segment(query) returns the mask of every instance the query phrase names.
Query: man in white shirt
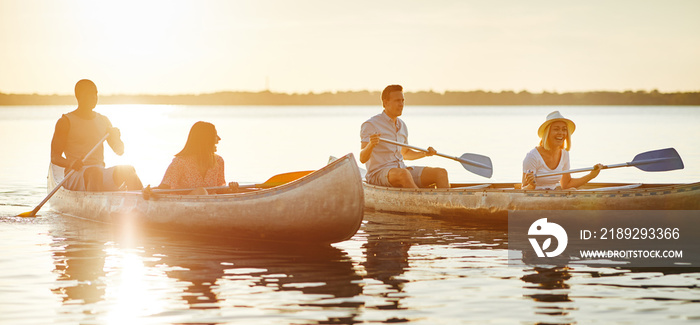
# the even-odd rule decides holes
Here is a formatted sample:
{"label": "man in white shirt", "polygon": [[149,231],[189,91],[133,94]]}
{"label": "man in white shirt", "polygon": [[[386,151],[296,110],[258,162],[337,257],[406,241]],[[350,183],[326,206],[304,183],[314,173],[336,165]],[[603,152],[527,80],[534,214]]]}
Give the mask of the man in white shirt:
{"label": "man in white shirt", "polygon": [[360,162],[366,164],[368,170],[366,177],[367,182],[371,184],[390,187],[414,188],[435,186],[439,188],[449,188],[449,181],[446,169],[419,166],[407,167],[404,163],[404,159],[413,160],[433,155],[437,152],[430,146],[427,153],[400,146],[379,141],[379,137],[407,144],[408,131],[405,123],[400,119],[404,106],[403,88],[399,85],[389,85],[384,90],[381,97],[384,110],[381,114],[376,115],[362,124],[361,131],[361,145]]}

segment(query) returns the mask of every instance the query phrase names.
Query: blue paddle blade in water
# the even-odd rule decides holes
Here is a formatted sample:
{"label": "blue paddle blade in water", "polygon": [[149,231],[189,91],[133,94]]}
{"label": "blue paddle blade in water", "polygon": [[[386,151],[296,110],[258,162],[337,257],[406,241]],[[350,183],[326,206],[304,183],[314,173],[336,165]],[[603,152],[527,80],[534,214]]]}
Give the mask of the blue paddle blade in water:
{"label": "blue paddle blade in water", "polygon": [[628,164],[636,167],[641,170],[651,172],[666,171],[683,169],[684,165],[682,159],[674,148],[662,149],[641,153],[634,157],[633,161]]}
{"label": "blue paddle blade in water", "polygon": [[491,159],[486,156],[475,154],[466,153],[459,157],[461,160],[460,162],[465,169],[473,173],[483,177],[490,178],[492,177],[493,172]]}

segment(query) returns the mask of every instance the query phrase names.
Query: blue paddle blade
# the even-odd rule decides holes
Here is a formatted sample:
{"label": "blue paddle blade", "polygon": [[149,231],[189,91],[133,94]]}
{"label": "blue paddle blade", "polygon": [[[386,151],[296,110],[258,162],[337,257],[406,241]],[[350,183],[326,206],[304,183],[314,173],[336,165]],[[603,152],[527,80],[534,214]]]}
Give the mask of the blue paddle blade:
{"label": "blue paddle blade", "polygon": [[459,157],[459,160],[463,167],[467,170],[482,177],[491,178],[493,173],[492,163],[490,158],[486,156],[475,154],[466,153]]}
{"label": "blue paddle blade", "polygon": [[684,165],[680,156],[674,148],[662,149],[641,153],[634,157],[633,161],[628,163],[629,165],[634,166],[641,170],[651,172],[666,171],[683,169]]}

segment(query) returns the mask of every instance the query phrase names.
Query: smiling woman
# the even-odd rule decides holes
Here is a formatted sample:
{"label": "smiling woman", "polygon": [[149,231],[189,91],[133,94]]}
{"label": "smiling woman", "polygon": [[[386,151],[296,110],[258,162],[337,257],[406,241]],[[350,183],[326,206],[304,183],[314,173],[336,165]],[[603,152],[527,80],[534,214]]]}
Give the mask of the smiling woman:
{"label": "smiling woman", "polygon": [[538,135],[541,140],[539,146],[533,149],[527,154],[523,163],[523,172],[522,189],[552,189],[559,188],[563,189],[572,188],[577,188],[587,183],[598,175],[603,165],[597,164],[591,173],[580,178],[571,178],[570,174],[567,173],[560,175],[537,177],[536,174],[559,172],[570,170],[569,151],[571,147],[571,135],[575,131],[576,127],[575,123],[561,115],[560,111],[552,111],[547,117],[544,123],[542,123],[538,130]]}

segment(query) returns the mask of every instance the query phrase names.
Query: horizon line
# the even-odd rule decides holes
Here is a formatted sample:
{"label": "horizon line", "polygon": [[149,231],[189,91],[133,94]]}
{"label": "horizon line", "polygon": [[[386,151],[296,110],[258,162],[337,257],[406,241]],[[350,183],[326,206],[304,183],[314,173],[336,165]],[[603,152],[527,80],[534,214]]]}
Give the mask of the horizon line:
{"label": "horizon line", "polygon": [[[499,91],[478,89],[470,90],[452,90],[436,91],[432,89],[428,90],[424,90],[408,91],[404,89],[404,93],[431,93],[436,94],[481,92],[488,93],[507,93],[554,94],[570,94],[593,93],[625,93],[629,92],[636,93],[651,93],[655,92],[663,94],[698,93],[700,89],[694,90],[660,91],[657,89],[653,89],[649,90],[645,89],[608,90],[561,91],[553,90],[544,90],[537,92],[533,92],[525,89],[517,91],[513,90],[503,89]],[[304,92],[293,92],[275,91],[267,89],[268,90],[224,90],[208,92],[192,93],[100,93],[99,96],[193,96],[210,95],[224,93],[253,93],[257,94],[264,93],[292,95],[309,95],[332,94],[344,93],[373,92],[379,93],[383,90],[337,90],[315,91],[311,90]],[[74,96],[74,94],[46,93],[6,93],[0,90],[0,95],[31,96]]]}

